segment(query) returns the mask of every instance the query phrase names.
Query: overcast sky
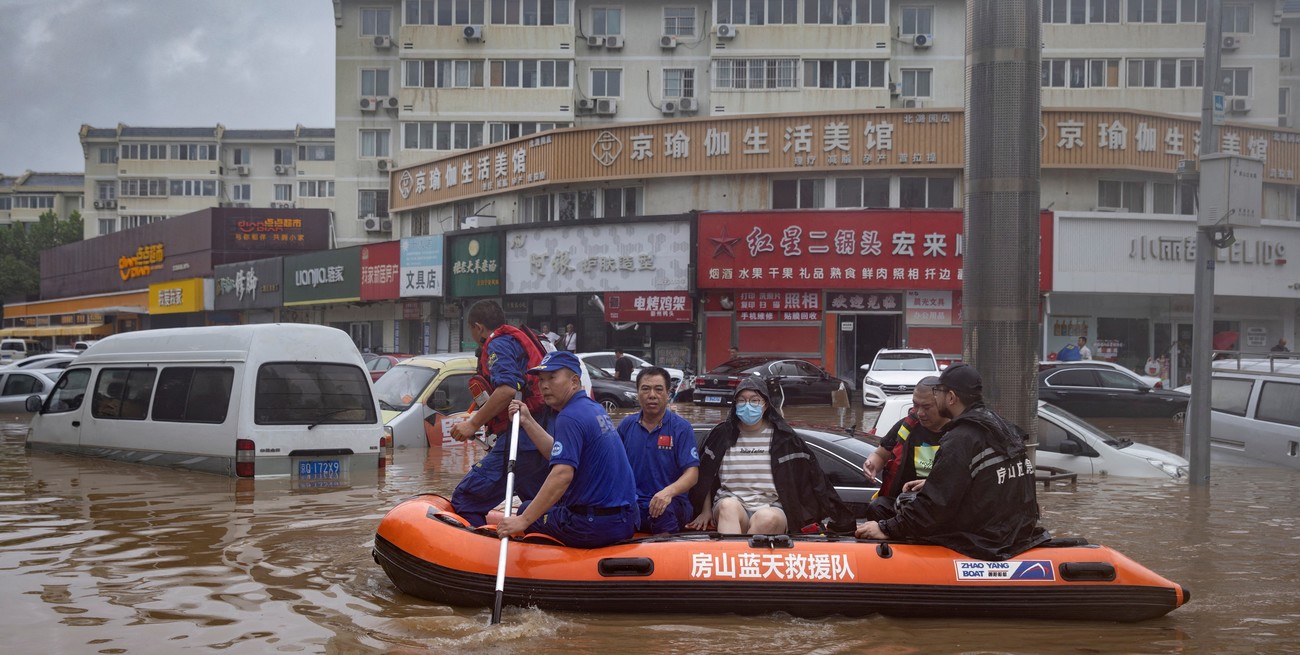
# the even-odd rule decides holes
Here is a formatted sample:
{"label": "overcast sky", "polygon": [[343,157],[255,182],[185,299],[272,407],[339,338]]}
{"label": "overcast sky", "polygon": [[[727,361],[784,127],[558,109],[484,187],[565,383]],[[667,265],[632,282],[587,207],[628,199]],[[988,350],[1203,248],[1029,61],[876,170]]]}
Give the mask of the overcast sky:
{"label": "overcast sky", "polygon": [[27,170],[81,172],[85,167],[77,131],[84,122],[96,127],[115,127],[119,122],[135,126],[213,126],[220,123],[231,129],[290,129],[300,123],[311,128],[334,126],[334,26],[331,0],[0,0],[0,173],[15,175]]}

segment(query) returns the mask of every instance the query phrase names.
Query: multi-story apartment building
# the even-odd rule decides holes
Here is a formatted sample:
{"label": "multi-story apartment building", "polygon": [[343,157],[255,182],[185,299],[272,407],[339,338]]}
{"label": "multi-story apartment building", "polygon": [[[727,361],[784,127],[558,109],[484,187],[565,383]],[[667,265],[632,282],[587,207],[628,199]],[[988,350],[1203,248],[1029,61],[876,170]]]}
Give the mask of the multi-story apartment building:
{"label": "multi-story apartment building", "polygon": [[60,219],[66,219],[75,211],[85,213],[83,199],[83,175],[78,173],[55,173],[26,171],[18,176],[0,175],[0,225],[36,223],[41,215],[53,211]]}
{"label": "multi-story apartment building", "polygon": [[114,128],[81,127],[80,138],[85,156],[84,194],[91,199],[85,215],[85,237],[90,238],[213,207],[334,208],[335,182],[334,129],[297,127],[291,130],[236,130],[219,124],[213,127],[134,127],[121,124]]}

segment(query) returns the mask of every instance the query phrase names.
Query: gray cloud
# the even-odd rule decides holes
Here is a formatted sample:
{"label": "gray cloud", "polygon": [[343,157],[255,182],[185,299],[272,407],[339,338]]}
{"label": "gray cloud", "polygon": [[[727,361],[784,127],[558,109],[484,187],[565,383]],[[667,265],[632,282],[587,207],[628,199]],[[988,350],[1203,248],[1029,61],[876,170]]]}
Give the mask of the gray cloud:
{"label": "gray cloud", "polygon": [[207,126],[219,123],[238,129],[333,126],[334,118],[334,26],[331,0],[0,0],[0,69],[5,71],[4,89],[0,92],[0,172],[13,175],[28,169],[44,171],[80,171],[84,164],[77,133],[82,123],[109,128],[121,123],[138,126]]}

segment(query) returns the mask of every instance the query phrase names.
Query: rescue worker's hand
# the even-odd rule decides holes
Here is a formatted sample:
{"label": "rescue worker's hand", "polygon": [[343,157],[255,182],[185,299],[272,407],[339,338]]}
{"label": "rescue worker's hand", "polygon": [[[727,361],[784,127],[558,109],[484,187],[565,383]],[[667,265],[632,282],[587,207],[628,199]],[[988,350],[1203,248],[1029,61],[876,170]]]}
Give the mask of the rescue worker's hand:
{"label": "rescue worker's hand", "polygon": [[917,479],[904,483],[902,489],[904,492],[919,491],[925,485],[926,481],[925,479]]}
{"label": "rescue worker's hand", "polygon": [[452,427],[451,434],[452,438],[458,442],[464,442],[474,438],[478,430],[474,426],[470,420],[466,419],[457,423]]}
{"label": "rescue worker's hand", "polygon": [[875,481],[879,480],[878,474],[882,469],[884,464],[883,460],[877,453],[873,452],[864,462],[863,467],[865,473],[870,480]]}
{"label": "rescue worker's hand", "polygon": [[512,400],[507,409],[508,414],[512,420],[516,414],[520,414],[520,422],[521,428],[537,423],[524,402],[517,400]]}
{"label": "rescue worker's hand", "polygon": [[870,521],[858,526],[854,536],[860,539],[864,539],[883,540],[887,539],[886,535],[881,531],[876,521]]}
{"label": "rescue worker's hand", "polygon": [[508,518],[504,518],[498,523],[497,530],[498,537],[506,537],[521,534],[530,526],[531,522],[519,515],[515,515]]}
{"label": "rescue worker's hand", "polygon": [[712,514],[711,509],[702,512],[692,521],[686,525],[687,528],[695,530],[707,530],[709,525],[712,520]]}
{"label": "rescue worker's hand", "polygon": [[663,514],[672,501],[673,497],[666,488],[654,495],[649,502],[649,513],[652,518],[657,518]]}

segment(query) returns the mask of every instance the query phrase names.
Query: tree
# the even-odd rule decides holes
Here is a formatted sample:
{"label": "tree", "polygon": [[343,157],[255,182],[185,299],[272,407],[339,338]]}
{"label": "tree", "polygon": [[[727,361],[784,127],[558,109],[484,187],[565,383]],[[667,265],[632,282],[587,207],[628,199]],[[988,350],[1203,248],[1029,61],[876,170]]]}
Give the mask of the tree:
{"label": "tree", "polygon": [[33,224],[16,223],[0,227],[0,298],[23,298],[40,292],[40,252],[51,248],[81,240],[83,233],[83,219],[78,211],[73,211],[67,220],[60,220],[52,210],[41,215],[38,222]]}

